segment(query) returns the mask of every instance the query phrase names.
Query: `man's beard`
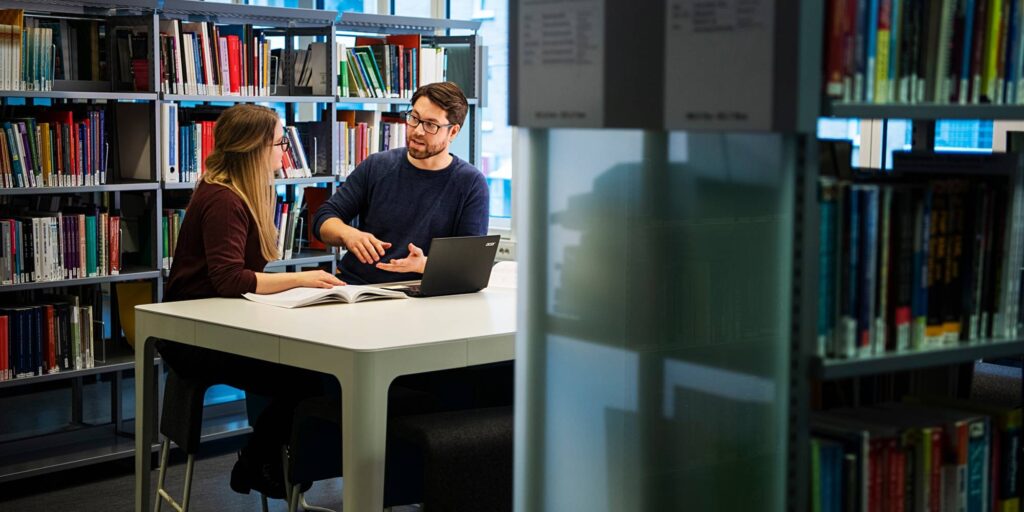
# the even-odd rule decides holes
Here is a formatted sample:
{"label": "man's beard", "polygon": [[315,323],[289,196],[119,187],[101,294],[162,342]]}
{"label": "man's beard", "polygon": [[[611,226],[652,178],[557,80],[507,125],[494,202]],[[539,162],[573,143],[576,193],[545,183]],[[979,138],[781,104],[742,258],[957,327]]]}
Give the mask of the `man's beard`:
{"label": "man's beard", "polygon": [[433,145],[428,144],[424,141],[418,141],[425,145],[424,149],[417,149],[413,147],[411,143],[413,139],[411,136],[407,136],[407,149],[410,156],[420,160],[432,157],[444,151],[445,147],[445,143],[443,142]]}

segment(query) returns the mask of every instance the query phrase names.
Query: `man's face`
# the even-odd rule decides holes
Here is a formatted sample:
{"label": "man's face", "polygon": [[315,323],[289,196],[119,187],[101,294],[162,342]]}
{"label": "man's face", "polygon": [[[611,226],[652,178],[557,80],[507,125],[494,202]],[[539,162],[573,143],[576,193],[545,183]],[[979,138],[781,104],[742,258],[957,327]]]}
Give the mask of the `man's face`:
{"label": "man's face", "polygon": [[[449,126],[449,121],[445,111],[426,97],[420,97],[414,105],[411,114],[421,122],[417,127],[407,126],[406,144],[409,155],[416,159],[426,159],[445,152],[460,128],[456,125]],[[439,127],[436,133],[429,133],[434,127]]]}

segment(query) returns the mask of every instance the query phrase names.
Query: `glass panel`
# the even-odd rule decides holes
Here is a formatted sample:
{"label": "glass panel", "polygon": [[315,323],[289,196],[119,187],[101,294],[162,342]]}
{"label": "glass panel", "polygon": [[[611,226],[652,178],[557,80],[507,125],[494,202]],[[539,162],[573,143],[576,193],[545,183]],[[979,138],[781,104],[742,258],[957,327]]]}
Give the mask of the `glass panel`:
{"label": "glass panel", "polygon": [[519,183],[526,220],[519,255],[526,272],[520,294],[521,327],[518,338],[517,441],[517,497],[524,510],[562,511],[673,510],[782,510],[785,500],[787,422],[795,154],[795,138],[776,135],[702,134],[607,130],[530,130],[532,164]]}

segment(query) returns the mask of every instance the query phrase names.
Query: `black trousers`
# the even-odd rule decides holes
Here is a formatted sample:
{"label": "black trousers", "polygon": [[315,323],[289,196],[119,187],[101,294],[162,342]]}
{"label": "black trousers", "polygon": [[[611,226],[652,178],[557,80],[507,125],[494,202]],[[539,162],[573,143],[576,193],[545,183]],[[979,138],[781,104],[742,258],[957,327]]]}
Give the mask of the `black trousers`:
{"label": "black trousers", "polygon": [[340,396],[337,380],[319,372],[160,339],[156,345],[163,361],[182,377],[188,379],[200,379],[211,385],[224,384],[268,398],[269,403],[256,419],[249,447],[257,457],[267,457],[271,460],[278,460],[280,446],[287,443],[296,405],[305,399],[326,394]]}

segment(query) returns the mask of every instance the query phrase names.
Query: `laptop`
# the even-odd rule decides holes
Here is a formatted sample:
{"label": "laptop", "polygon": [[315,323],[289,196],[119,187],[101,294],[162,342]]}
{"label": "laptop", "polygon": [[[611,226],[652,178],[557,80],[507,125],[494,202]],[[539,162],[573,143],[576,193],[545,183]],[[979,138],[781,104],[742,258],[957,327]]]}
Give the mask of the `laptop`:
{"label": "laptop", "polygon": [[416,284],[389,286],[382,287],[401,291],[412,297],[427,297],[478,292],[487,287],[497,251],[500,235],[495,235],[434,238],[431,243],[427,264],[421,281]]}

